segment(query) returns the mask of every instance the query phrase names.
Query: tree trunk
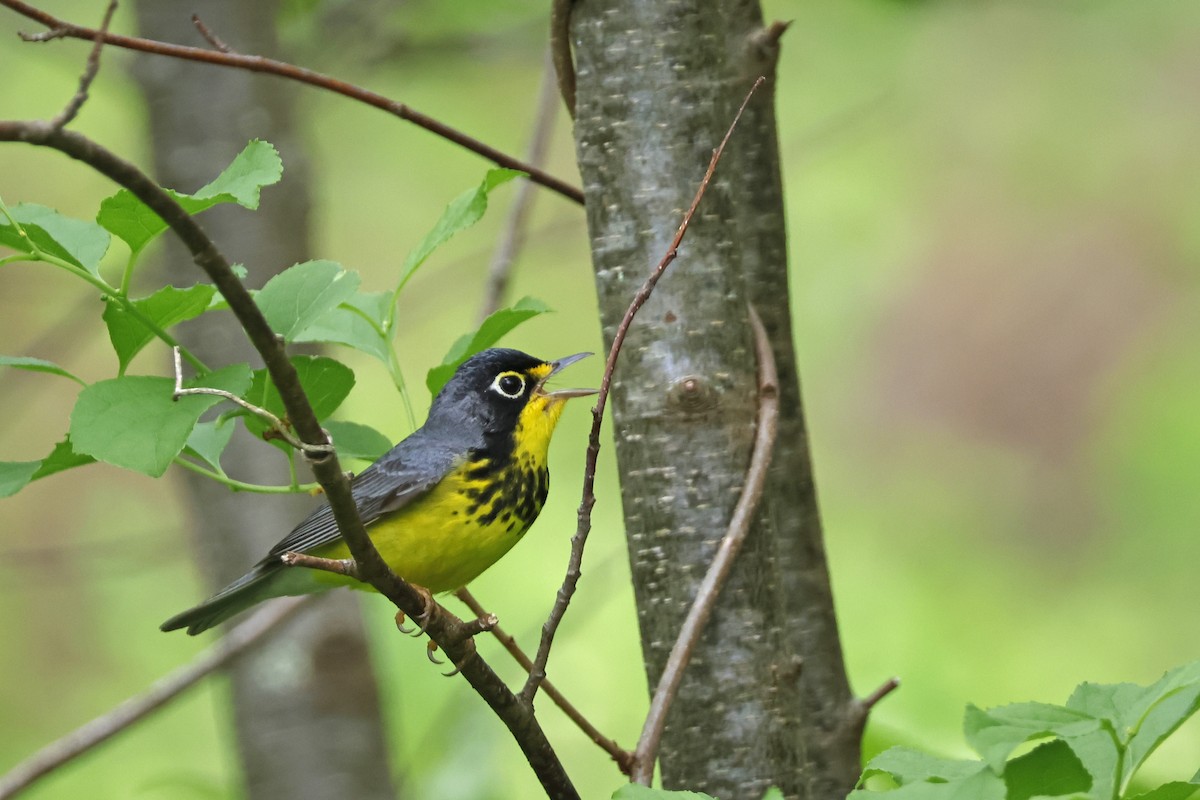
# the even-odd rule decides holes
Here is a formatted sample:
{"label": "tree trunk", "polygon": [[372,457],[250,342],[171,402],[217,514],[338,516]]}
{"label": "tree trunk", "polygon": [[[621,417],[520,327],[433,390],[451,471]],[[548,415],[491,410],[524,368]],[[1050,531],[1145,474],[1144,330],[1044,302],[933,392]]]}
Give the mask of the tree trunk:
{"label": "tree trunk", "polygon": [[[385,731],[357,602],[348,591],[329,595],[288,624],[288,630],[231,666],[233,714],[248,800],[391,800],[396,796],[391,780]],[[260,286],[273,273],[308,257],[308,205],[303,153],[297,143],[292,120],[293,87],[276,79],[153,56],[142,56],[134,68],[146,98],[158,177],[166,186],[192,192],[211,179],[253,138],[268,139],[280,149],[285,163],[284,189],[266,189],[260,211],[221,207],[205,213],[202,223],[227,255],[250,268],[249,283]],[[200,476],[184,472],[180,477],[194,511],[197,558],[212,587],[222,586],[248,569],[314,504],[308,497],[238,494]],[[268,55],[276,52],[275,25],[278,2],[206,2],[203,18],[236,51]],[[186,328],[182,338],[210,366],[251,359],[253,351],[232,321],[209,314]],[[238,434],[223,459],[232,476],[255,482],[287,482],[283,456],[272,448]],[[173,3],[140,2],[137,9],[142,35],[169,41],[200,43],[188,10]],[[167,274],[174,285],[190,285],[202,277],[190,258],[172,242],[166,257]]]}
{"label": "tree trunk", "polygon": [[626,525],[647,674],[654,687],[682,621],[728,523],[747,469],[756,413],[756,368],[746,305],[753,302],[770,334],[781,380],[781,420],[768,483],[752,530],[693,658],[668,721],[659,758],[664,786],[704,791],[726,800],[756,800],[773,784],[789,798],[842,798],[858,776],[861,715],[845,676],[825,559],[793,350],[788,302],[785,225],[774,115],[773,67],[779,31],[765,32],[758,4],[750,0],[688,0],[668,3],[580,0],[572,7],[571,34],[577,66],[576,138],[604,330],[608,339],[646,273],[661,259],[719,141],[756,76],[770,79],[753,101],[735,133],[676,260],[633,325],[615,375],[613,417]]}

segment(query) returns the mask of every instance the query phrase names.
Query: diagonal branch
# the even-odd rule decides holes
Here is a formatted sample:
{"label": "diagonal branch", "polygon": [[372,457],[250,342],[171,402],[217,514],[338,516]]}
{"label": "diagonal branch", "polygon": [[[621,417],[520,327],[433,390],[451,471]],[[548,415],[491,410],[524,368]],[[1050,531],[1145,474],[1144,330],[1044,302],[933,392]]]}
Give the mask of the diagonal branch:
{"label": "diagonal branch", "polygon": [[103,715],[94,719],[28,757],[0,777],[0,800],[12,798],[49,773],[80,756],[125,730],[174,699],[203,679],[262,642],[313,597],[288,599],[259,610],[252,616],[232,629],[217,643],[204,651],[191,662],[173,671],[156,682],[141,694],[129,699]]}
{"label": "diagonal branch", "polygon": [[[309,445],[321,446],[330,444],[315,415],[284,348],[228,262],[205,233],[177,201],[139,169],[78,132],[56,129],[45,121],[0,121],[0,141],[15,141],[52,148],[82,162],[126,188],[163,219],[190,252],[227,301],[232,312],[262,358],[300,440]],[[508,727],[551,798],[579,798],[568,776],[534,717],[531,704],[521,703],[482,659],[477,657],[472,639],[465,634],[462,621],[436,604],[424,629],[461,668],[461,673]],[[314,456],[306,453],[306,459],[325,493],[339,530],[346,541],[362,578],[410,616],[425,610],[422,596],[410,585],[391,572],[371,542],[359,516],[348,479],[339,464],[335,451]]]}
{"label": "diagonal branch", "polygon": [[117,0],[110,0],[100,27],[94,38],[94,44],[89,54],[85,70],[80,80],[79,88],[62,112],[51,120],[51,124],[58,129],[63,128],[73,120],[87,99],[89,89],[99,70],[100,55],[109,26],[117,7]]}
{"label": "diagonal branch", "polygon": [[695,647],[748,533],[765,485],[778,426],[779,398],[778,378],[770,340],[757,313],[751,305],[749,311],[758,363],[758,383],[759,405],[755,443],[742,492],[732,514],[727,531],[702,582],[665,665],[633,757],[632,781],[648,786],[653,776],[655,762],[667,715]]}
{"label": "diagonal branch", "polygon": [[571,550],[567,572],[549,617],[543,627],[542,636],[534,663],[521,694],[521,700],[532,703],[540,683],[546,676],[545,670],[554,637],[573,595],[580,577],[583,551],[591,526],[591,511],[596,501],[594,488],[600,442],[600,429],[618,356],[634,317],[645,303],[670,264],[675,260],[679,246],[712,178],[723,151],[754,92],[766,81],[760,76],[748,92],[719,146],[715,150],[691,204],[684,216],[666,253],[636,294],[616,330],[606,362],[593,412],[593,422],[586,456],[584,482],[577,529],[571,540]]}
{"label": "diagonal branch", "polygon": [[413,123],[500,166],[526,172],[530,180],[579,204],[583,204],[583,194],[581,190],[530,164],[526,163],[417,110],[372,91],[321,73],[271,58],[175,44],[105,32],[68,22],[19,0],[0,0],[0,4],[47,27],[48,31],[42,34],[22,35],[28,41],[45,41],[51,38],[70,38],[102,41],[107,44],[142,52],[273,75],[327,90],[361,102]]}

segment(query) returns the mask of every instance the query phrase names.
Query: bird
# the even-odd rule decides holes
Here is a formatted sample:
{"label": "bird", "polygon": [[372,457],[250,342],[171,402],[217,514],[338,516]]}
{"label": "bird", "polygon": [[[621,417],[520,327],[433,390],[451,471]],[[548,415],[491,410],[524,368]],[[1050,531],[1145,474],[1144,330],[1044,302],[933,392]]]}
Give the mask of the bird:
{"label": "bird", "polygon": [[[521,539],[541,510],[549,490],[548,444],[568,399],[595,394],[595,389],[546,390],[547,379],[591,353],[580,353],[548,362],[514,349],[494,348],[479,352],[463,362],[433,400],[426,422],[351,480],[352,496],[374,545],[390,568],[404,579],[432,595],[463,588],[502,557]],[[202,603],[168,619],[159,627],[163,632],[184,628],[194,636],[271,597],[316,593],[342,584],[368,590],[372,587],[347,576],[301,566],[285,566],[280,557],[291,551],[328,559],[350,558],[349,550],[338,529],[330,506],[323,502],[246,573]]]}

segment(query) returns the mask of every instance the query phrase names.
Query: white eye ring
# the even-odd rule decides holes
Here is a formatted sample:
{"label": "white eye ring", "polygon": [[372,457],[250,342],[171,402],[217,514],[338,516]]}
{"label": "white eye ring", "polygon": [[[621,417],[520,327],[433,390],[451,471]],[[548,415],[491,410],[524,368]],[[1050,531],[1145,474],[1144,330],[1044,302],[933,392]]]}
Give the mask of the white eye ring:
{"label": "white eye ring", "polygon": [[524,392],[526,385],[525,378],[517,372],[507,371],[497,375],[490,387],[490,389],[509,399],[515,399],[520,397]]}

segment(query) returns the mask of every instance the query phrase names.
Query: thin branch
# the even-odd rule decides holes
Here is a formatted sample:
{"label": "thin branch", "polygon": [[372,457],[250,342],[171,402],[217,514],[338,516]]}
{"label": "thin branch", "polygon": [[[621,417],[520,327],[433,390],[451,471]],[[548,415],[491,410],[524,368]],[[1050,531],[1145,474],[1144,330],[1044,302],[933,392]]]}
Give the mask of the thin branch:
{"label": "thin branch", "polygon": [[[55,149],[86,164],[126,188],[167,223],[227,301],[235,317],[262,358],[300,440],[309,445],[329,445],[284,347],[227,261],[206,234],[172,196],[155,184],[144,172],[81,134],[66,129],[56,130],[43,121],[0,121],[0,141],[16,141]],[[424,629],[462,669],[462,674],[509,729],[551,800],[575,800],[578,794],[536,720],[531,705],[520,701],[480,657],[475,659],[473,639],[459,635],[463,622],[435,603]],[[362,524],[347,476],[341,468],[335,451],[305,457],[324,491],[335,520],[364,579],[406,613],[419,615],[424,609],[423,598],[416,589],[392,573],[375,548]]]}
{"label": "thin branch", "polygon": [[49,34],[23,34],[25,41],[42,41],[46,38],[65,37],[90,40],[100,37],[107,44],[148,53],[273,75],[331,91],[361,102],[417,125],[500,166],[526,172],[532,181],[579,204],[584,203],[582,190],[408,106],[356,85],[299,66],[269,58],[174,44],[98,31],[68,22],[19,0],[0,0],[0,4],[49,28]]}
{"label": "thin branch", "polygon": [[635,295],[616,330],[606,362],[593,412],[593,422],[586,456],[584,482],[576,532],[572,538],[568,569],[549,617],[543,627],[542,636],[534,663],[521,694],[522,701],[532,703],[539,685],[546,677],[545,670],[554,636],[575,591],[581,572],[583,551],[591,526],[591,512],[595,502],[594,486],[600,442],[600,429],[615,367],[622,346],[634,317],[647,300],[667,268],[676,258],[678,248],[714,174],[717,164],[736,126],[755,91],[766,81],[760,76],[748,92],[721,142],[715,150],[691,204],[684,216],[665,255]]}
{"label": "thin branch", "polygon": [[281,438],[294,448],[312,457],[319,457],[332,452],[333,444],[311,445],[301,441],[291,434],[285,422],[268,410],[257,406],[228,391],[209,387],[201,387],[183,388],[180,346],[173,346],[175,380],[172,399],[177,401],[179,397],[199,395],[216,396],[231,402],[268,421],[272,425],[274,437]]}
{"label": "thin branch", "polygon": [[649,786],[652,775],[667,716],[695,647],[748,533],[765,486],[778,426],[779,400],[778,378],[770,340],[757,313],[751,305],[749,314],[758,364],[758,390],[759,406],[755,441],[742,492],[732,514],[729,525],[676,639],[660,677],[634,756],[631,781]]}
{"label": "thin branch", "polygon": [[230,53],[234,51],[218,37],[200,18],[198,14],[193,14],[191,18],[193,24],[204,39],[216,50],[223,53]]}
{"label": "thin branch", "polygon": [[[509,282],[512,266],[523,243],[534,196],[530,182],[520,181],[512,204],[507,215],[501,240],[492,256],[478,319],[479,324],[500,307]],[[535,119],[526,157],[528,163],[540,168],[545,163],[557,110],[557,98],[553,76],[553,68],[547,56],[537,102]]]}
{"label": "thin branch", "polygon": [[871,711],[881,700],[899,687],[900,681],[898,677],[892,677],[882,684],[868,696],[858,701],[864,717],[866,717]]}
{"label": "thin branch", "polygon": [[98,73],[100,64],[100,53],[104,43],[104,39],[118,4],[116,0],[110,0],[100,27],[94,39],[94,44],[89,54],[84,72],[80,79],[79,88],[62,112],[51,120],[51,125],[58,129],[63,128],[74,119],[87,99],[90,86]]}
{"label": "thin branch", "polygon": [[[573,721],[588,738],[611,756],[623,774],[629,775],[632,763],[632,753],[624,749],[614,740],[606,736],[587,719],[547,678],[541,683],[541,688],[569,719]],[[511,634],[507,633],[497,622],[490,629],[493,635],[527,673],[531,670],[533,663]],[[455,592],[455,596],[468,606],[472,612],[479,618],[489,617],[495,619],[472,594],[467,588],[463,587]]]}
{"label": "thin branch", "polygon": [[356,562],[352,559],[332,559],[322,558],[294,551],[288,551],[280,554],[279,559],[285,566],[294,567],[302,567],[324,571],[353,578],[362,581]]}
{"label": "thin branch", "polygon": [[262,642],[286,620],[313,598],[289,598],[260,609],[252,616],[232,629],[216,644],[204,651],[191,662],[173,671],[153,684],[144,692],[129,699],[103,715],[94,719],[28,757],[0,778],[0,800],[12,798],[46,775],[120,733],[176,698],[208,675],[220,669]]}

